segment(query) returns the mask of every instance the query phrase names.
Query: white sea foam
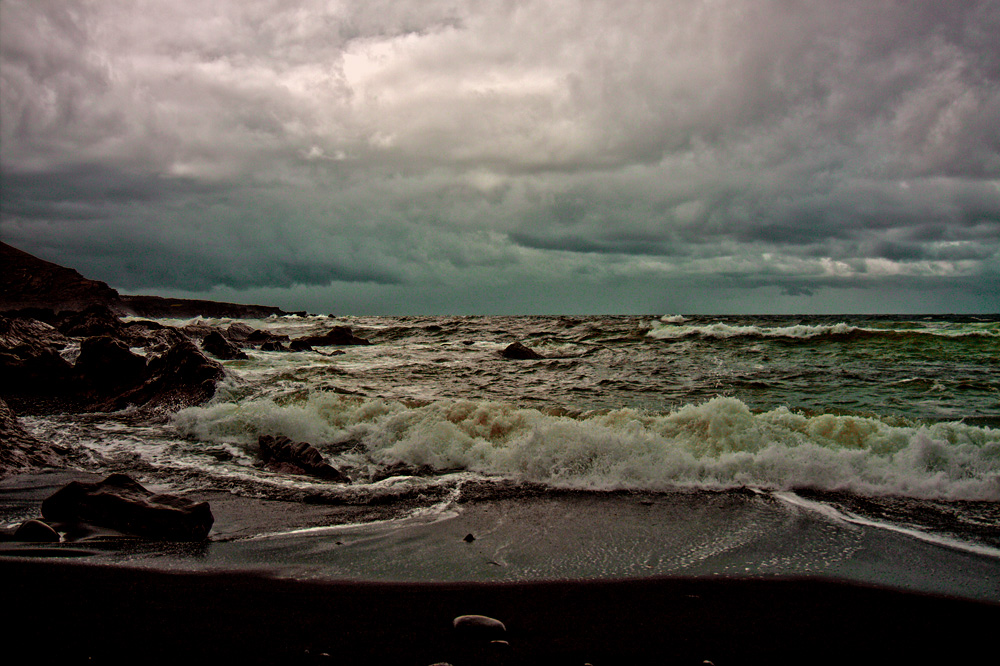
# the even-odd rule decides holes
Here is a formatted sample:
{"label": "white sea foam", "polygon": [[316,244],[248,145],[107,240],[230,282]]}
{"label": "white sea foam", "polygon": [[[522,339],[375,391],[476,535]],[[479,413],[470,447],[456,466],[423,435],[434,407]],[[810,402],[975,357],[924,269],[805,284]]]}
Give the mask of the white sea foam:
{"label": "white sea foam", "polygon": [[927,498],[1000,500],[1000,430],[955,423],[907,426],[893,425],[878,419],[827,414],[807,416],[782,408],[755,414],[738,399],[720,397],[661,415],[628,408],[576,417],[557,416],[494,401],[448,400],[415,407],[388,400],[313,393],[298,401],[280,405],[268,399],[222,403],[182,410],[174,417],[174,426],[189,439],[250,444],[262,433],[281,434],[319,446],[348,439],[363,443],[370,457],[382,463],[402,462],[445,470],[460,469],[572,487],[665,489],[676,487],[717,487],[752,486],[781,489],[805,486]]}

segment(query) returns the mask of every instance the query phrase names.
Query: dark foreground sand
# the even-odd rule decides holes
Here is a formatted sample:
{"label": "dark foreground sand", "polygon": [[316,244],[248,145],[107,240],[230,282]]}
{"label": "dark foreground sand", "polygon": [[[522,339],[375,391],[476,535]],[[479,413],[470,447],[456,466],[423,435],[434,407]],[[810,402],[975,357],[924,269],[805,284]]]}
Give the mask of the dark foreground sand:
{"label": "dark foreground sand", "polygon": [[[996,653],[995,629],[1000,625],[1000,605],[930,596],[820,580],[655,578],[638,580],[496,584],[377,583],[285,580],[252,573],[185,573],[117,567],[51,559],[7,558],[0,560],[8,651],[22,645],[42,663],[229,663],[431,664],[435,662],[529,664],[661,664],[834,663],[988,663]],[[505,621],[511,652],[500,661],[484,661],[465,654],[456,642],[451,619],[469,612],[488,615]]]}

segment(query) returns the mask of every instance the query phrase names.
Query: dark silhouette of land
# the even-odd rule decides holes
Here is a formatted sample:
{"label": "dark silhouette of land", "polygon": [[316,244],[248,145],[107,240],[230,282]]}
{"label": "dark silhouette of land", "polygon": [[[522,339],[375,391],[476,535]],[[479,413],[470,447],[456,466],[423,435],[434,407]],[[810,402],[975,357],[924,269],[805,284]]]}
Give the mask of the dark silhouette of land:
{"label": "dark silhouette of land", "polygon": [[136,295],[123,295],[103,282],[86,278],[77,271],[39,258],[0,241],[0,312],[39,311],[50,311],[54,314],[65,311],[81,311],[93,305],[105,306],[117,314],[157,318],[189,318],[197,316],[220,318],[258,318],[287,314],[278,307]]}

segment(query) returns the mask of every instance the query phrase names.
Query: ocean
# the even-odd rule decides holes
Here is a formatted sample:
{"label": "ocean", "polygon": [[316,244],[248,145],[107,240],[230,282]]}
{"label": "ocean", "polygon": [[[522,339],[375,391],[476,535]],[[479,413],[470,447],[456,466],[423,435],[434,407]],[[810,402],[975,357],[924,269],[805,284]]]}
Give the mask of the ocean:
{"label": "ocean", "polygon": [[[413,581],[516,581],[666,576],[823,577],[981,600],[1000,599],[1000,316],[665,316],[276,317],[241,322],[276,335],[317,335],[344,324],[373,344],[302,352],[248,351],[249,360],[224,361],[227,376],[210,403],[154,417],[134,410],[102,414],[21,417],[22,424],[38,438],[73,448],[78,466],[92,472],[126,471],[148,487],[213,497],[251,498],[272,509],[255,520],[217,524],[209,543],[175,552],[138,548],[110,551],[100,557],[139,566],[205,568],[254,565],[289,577]],[[337,483],[265,470],[258,462],[258,436],[281,435],[314,445],[352,481]],[[160,320],[193,331],[228,328],[234,320]],[[534,360],[508,360],[499,353],[516,340],[544,356]]]}

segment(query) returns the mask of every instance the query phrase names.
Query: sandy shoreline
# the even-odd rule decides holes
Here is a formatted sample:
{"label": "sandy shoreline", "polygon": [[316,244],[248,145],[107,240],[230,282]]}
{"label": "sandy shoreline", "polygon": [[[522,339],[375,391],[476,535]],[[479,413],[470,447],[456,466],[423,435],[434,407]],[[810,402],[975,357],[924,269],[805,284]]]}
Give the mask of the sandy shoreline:
{"label": "sandy shoreline", "polygon": [[229,663],[311,663],[430,664],[444,660],[466,664],[450,624],[454,617],[472,612],[504,620],[512,651],[500,664],[698,664],[707,659],[715,663],[868,663],[917,655],[924,664],[936,657],[980,659],[993,648],[993,631],[1000,618],[1000,605],[916,594],[826,580],[690,578],[500,584],[397,583],[287,580],[247,572],[191,573],[90,565],[79,562],[2,558],[0,565],[9,617],[7,633],[42,656],[68,663],[163,663],[186,659],[225,659]]}
{"label": "sandy shoreline", "polygon": [[[251,538],[262,533],[373,518],[364,507],[327,506],[255,499],[215,492],[191,495],[211,502],[217,519],[209,544],[170,551],[167,542],[146,542],[147,553],[83,542],[50,546],[5,544],[0,555],[8,634],[46,658],[68,663],[176,663],[182,660],[218,659],[241,664],[317,663],[430,665],[438,662],[524,664],[630,664],[863,663],[966,658],[981,661],[981,650],[993,650],[993,632],[1000,619],[1000,604],[880,587],[828,577],[712,576],[610,577],[598,580],[538,580],[510,582],[422,582],[374,581],[356,573],[338,576],[316,569],[282,566],[323,542],[325,562],[360,562],[374,572],[381,559],[419,553],[426,559],[477,562],[477,548],[493,549],[498,510],[506,521],[514,509],[533,510],[533,503],[468,505],[461,518],[405,532],[406,546],[385,544],[330,546],[334,539],[279,538],[276,545]],[[497,662],[466,653],[453,634],[452,618],[471,613],[488,615],[506,622],[511,652]],[[0,500],[8,520],[30,513],[53,488],[82,473],[26,475],[0,482]],[[586,499],[543,507],[543,513],[601,511],[604,505]],[[627,511],[657,511],[657,501],[622,504],[615,520],[628,522]],[[479,525],[481,538],[468,545],[458,535]],[[742,510],[729,497],[726,512]],[[559,521],[570,531],[580,526]],[[710,525],[702,516],[699,530]]]}

